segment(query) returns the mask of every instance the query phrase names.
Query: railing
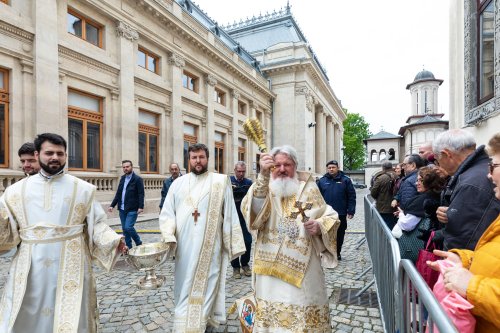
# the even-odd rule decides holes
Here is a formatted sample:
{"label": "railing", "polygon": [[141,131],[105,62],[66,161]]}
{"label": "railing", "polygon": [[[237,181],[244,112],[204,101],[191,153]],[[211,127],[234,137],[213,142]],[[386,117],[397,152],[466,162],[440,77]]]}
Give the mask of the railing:
{"label": "railing", "polygon": [[163,186],[163,183],[166,177],[167,176],[142,174],[141,177],[143,178],[145,191],[156,191],[160,192]]}
{"label": "railing", "polygon": [[399,277],[398,281],[401,309],[399,312],[399,326],[408,329],[400,332],[425,332],[424,322],[429,329],[428,332],[433,333],[435,324],[440,333],[459,333],[434,296],[432,292],[411,261],[407,259],[402,259],[399,265]]}
{"label": "railing", "polygon": [[77,177],[97,187],[97,192],[115,191],[117,187],[119,179],[117,176],[111,175],[107,175],[97,174],[95,175],[88,174],[84,175],[74,175]]}
{"label": "railing", "polygon": [[7,187],[24,178],[26,176],[22,175],[0,175],[0,195],[3,194],[3,193]]}
{"label": "railing", "polygon": [[386,332],[396,332],[397,328],[397,320],[395,315],[400,307],[398,303],[399,300],[397,288],[395,288],[395,284],[398,274],[398,264],[400,260],[400,254],[398,244],[378,212],[375,207],[372,197],[368,195],[365,198],[365,235],[369,249],[372,262],[373,275],[377,286],[378,295],[383,322]]}

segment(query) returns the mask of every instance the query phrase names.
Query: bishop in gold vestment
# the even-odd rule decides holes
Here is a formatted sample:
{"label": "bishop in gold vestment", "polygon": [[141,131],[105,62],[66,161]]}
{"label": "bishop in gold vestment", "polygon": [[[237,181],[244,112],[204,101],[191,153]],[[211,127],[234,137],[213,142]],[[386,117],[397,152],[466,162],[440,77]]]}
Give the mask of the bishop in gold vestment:
{"label": "bishop in gold vestment", "polygon": [[260,161],[261,170],[256,181],[242,202],[242,210],[249,227],[256,237],[253,271],[255,275],[255,288],[257,304],[257,311],[254,332],[331,332],[328,297],[324,278],[323,267],[333,268],[337,265],[336,250],[336,232],[340,222],[337,213],[325,203],[310,173],[296,171],[297,161],[295,150],[291,146],[276,147],[268,154],[262,154]]}
{"label": "bishop in gold vestment", "polygon": [[[40,157],[40,163],[43,169],[40,173],[24,179],[8,187],[0,199],[0,253],[17,247],[0,303],[0,332],[9,333],[96,332],[98,319],[95,283],[92,274],[92,261],[108,270],[112,268],[119,254],[118,249],[127,248],[122,245],[121,238],[105,223],[106,215],[100,204],[94,199],[96,188],[91,184],[63,172],[66,146],[63,138],[55,134],[57,145],[45,140],[39,148],[41,154],[47,149],[45,158]],[[43,134],[45,139],[54,140],[54,135]]]}

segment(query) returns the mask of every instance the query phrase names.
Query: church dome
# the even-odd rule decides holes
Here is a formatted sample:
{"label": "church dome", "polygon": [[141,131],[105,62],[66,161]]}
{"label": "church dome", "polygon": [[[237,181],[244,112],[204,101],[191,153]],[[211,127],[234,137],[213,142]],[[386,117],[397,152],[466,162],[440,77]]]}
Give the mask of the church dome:
{"label": "church dome", "polygon": [[427,80],[434,80],[435,78],[432,72],[428,71],[424,69],[415,76],[414,81]]}

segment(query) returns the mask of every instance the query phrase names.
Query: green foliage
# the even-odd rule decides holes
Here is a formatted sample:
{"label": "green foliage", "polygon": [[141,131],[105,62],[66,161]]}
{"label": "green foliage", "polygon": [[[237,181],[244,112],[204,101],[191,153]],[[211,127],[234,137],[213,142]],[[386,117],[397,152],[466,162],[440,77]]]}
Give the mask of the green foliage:
{"label": "green foliage", "polygon": [[344,133],[343,137],[344,153],[343,162],[345,170],[355,170],[360,169],[364,166],[365,160],[365,149],[363,141],[372,135],[369,129],[369,124],[365,121],[364,117],[356,113],[348,113],[346,109],[347,118],[343,121]]}

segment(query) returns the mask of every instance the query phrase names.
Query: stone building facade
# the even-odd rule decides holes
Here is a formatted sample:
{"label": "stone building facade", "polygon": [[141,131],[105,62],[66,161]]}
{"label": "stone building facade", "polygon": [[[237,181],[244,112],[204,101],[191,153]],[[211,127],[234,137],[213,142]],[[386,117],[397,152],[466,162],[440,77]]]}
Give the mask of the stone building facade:
{"label": "stone building facade", "polygon": [[479,144],[486,144],[493,134],[498,132],[500,127],[500,0],[490,0],[470,1],[458,0],[450,2],[450,128],[464,128],[471,131]]}
{"label": "stone building facade", "polygon": [[[26,1],[0,0],[0,191],[23,176],[20,171],[17,150],[24,142],[33,140],[37,133],[54,132],[61,134],[68,140],[68,172],[97,185],[99,200],[105,205],[112,199],[121,171],[121,159],[132,159],[136,171],[145,179],[147,211],[156,211],[162,182],[167,175],[169,162],[178,162],[185,173],[187,168],[186,149],[192,142],[206,143],[210,152],[209,169],[222,173],[232,173],[235,161],[244,160],[249,166],[249,176],[255,176],[258,149],[244,134],[242,123],[248,117],[256,117],[261,121],[268,142],[287,143],[273,135],[273,112],[279,91],[273,91],[257,60],[195,5],[188,0],[101,0],[48,0]],[[312,112],[305,107],[307,94],[298,93],[304,100],[303,114]]]}

